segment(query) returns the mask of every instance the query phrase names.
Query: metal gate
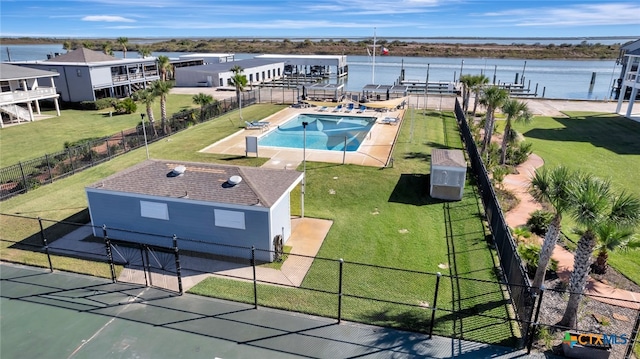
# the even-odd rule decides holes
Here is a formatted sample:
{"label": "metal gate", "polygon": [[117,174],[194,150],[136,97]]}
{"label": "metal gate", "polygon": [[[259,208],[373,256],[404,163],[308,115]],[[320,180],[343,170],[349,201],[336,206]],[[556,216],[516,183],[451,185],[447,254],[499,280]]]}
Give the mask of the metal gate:
{"label": "metal gate", "polygon": [[[133,283],[170,290],[181,293],[182,291],[180,272],[178,268],[179,264],[179,254],[177,248],[168,248],[126,241],[109,239],[108,249],[112,263],[125,266],[123,270],[118,277],[113,279],[122,282]],[[116,272],[112,272],[114,276]]]}

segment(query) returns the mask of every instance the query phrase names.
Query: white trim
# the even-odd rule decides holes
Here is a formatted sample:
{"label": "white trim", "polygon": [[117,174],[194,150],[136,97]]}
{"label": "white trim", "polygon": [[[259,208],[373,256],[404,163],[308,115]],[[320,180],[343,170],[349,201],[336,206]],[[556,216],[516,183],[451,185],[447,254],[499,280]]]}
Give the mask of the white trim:
{"label": "white trim", "polygon": [[242,210],[258,212],[268,212],[270,208],[261,206],[245,205],[227,204],[223,203],[200,200],[176,198],[168,197],[156,196],[134,193],[125,192],[109,190],[96,188],[86,187],[85,191],[100,194],[106,194],[132,198],[142,200],[162,201],[179,203],[190,204],[197,204],[212,207],[218,207],[238,210]]}

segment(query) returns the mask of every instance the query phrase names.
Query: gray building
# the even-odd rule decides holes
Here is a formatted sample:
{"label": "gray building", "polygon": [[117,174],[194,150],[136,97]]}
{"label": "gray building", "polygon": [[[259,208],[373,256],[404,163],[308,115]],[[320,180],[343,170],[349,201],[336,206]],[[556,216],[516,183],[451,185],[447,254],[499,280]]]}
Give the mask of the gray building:
{"label": "gray building", "polygon": [[[302,181],[303,174],[295,171],[176,161],[148,160],[86,187],[89,209],[96,236],[102,236],[99,226],[107,225],[110,238],[119,239],[166,247],[171,247],[171,235],[177,235],[179,249],[247,259],[251,251],[223,245],[250,247],[254,246],[260,250],[274,250],[274,242],[277,236],[282,236],[282,244],[286,243],[291,234],[290,192]],[[256,260],[273,261],[273,252],[256,251]],[[216,243],[224,246],[212,245],[208,243]]]}
{"label": "gray building", "polygon": [[129,96],[134,92],[143,88],[152,82],[160,79],[157,64],[156,57],[121,59],[95,51],[84,48],[80,48],[44,61],[35,61],[15,62],[11,64],[37,69],[56,72],[60,74],[55,79],[55,86],[63,101],[70,102],[93,101],[102,98],[110,97],[121,98]]}
{"label": "gray building", "polygon": [[278,60],[262,59],[248,59],[229,62],[211,63],[198,66],[192,66],[177,68],[175,71],[176,87],[224,87],[231,86],[230,80],[233,76],[231,69],[235,66],[240,66],[243,70],[242,74],[246,76],[249,85],[253,85],[281,78],[284,71],[284,62]]}

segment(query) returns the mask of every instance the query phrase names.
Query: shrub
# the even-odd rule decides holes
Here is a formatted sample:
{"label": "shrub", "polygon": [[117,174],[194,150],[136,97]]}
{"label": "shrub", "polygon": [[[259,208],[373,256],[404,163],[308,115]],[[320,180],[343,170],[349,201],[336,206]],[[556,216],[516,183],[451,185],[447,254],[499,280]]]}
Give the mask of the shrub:
{"label": "shrub", "polygon": [[[540,254],[541,248],[539,244],[528,243],[528,244],[522,243],[518,245],[517,250],[521,258],[525,263],[527,273],[531,276],[535,275]],[[547,270],[553,272],[557,271],[558,261],[552,258],[549,262],[549,266]]]}
{"label": "shrub", "polygon": [[122,99],[124,100],[114,102],[113,105],[114,108],[116,113],[121,114],[130,114],[136,112],[137,108],[137,105],[133,99],[129,98]]}
{"label": "shrub", "polygon": [[94,101],[84,101],[80,102],[80,108],[83,110],[101,110],[106,109],[112,106],[116,101],[117,103],[117,99],[113,98],[104,98]]}
{"label": "shrub", "polygon": [[507,147],[507,162],[515,166],[516,166],[526,161],[532,152],[532,143],[523,141],[511,146]]}
{"label": "shrub", "polygon": [[554,217],[554,213],[548,211],[540,210],[535,210],[530,216],[526,223],[527,226],[531,232],[541,236],[544,236],[546,232],[549,225]]}

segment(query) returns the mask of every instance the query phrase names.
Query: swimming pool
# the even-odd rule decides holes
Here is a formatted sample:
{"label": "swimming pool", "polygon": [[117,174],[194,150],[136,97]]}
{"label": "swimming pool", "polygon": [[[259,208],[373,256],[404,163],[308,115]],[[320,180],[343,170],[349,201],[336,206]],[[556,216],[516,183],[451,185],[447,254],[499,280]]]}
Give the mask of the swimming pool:
{"label": "swimming pool", "polygon": [[306,129],[306,148],[310,149],[340,151],[344,151],[346,142],[346,151],[357,151],[360,145],[369,132],[376,120],[375,117],[350,116],[315,114],[299,114],[259,139],[258,144],[262,146],[296,148],[304,148],[304,135],[303,122],[308,122]]}

